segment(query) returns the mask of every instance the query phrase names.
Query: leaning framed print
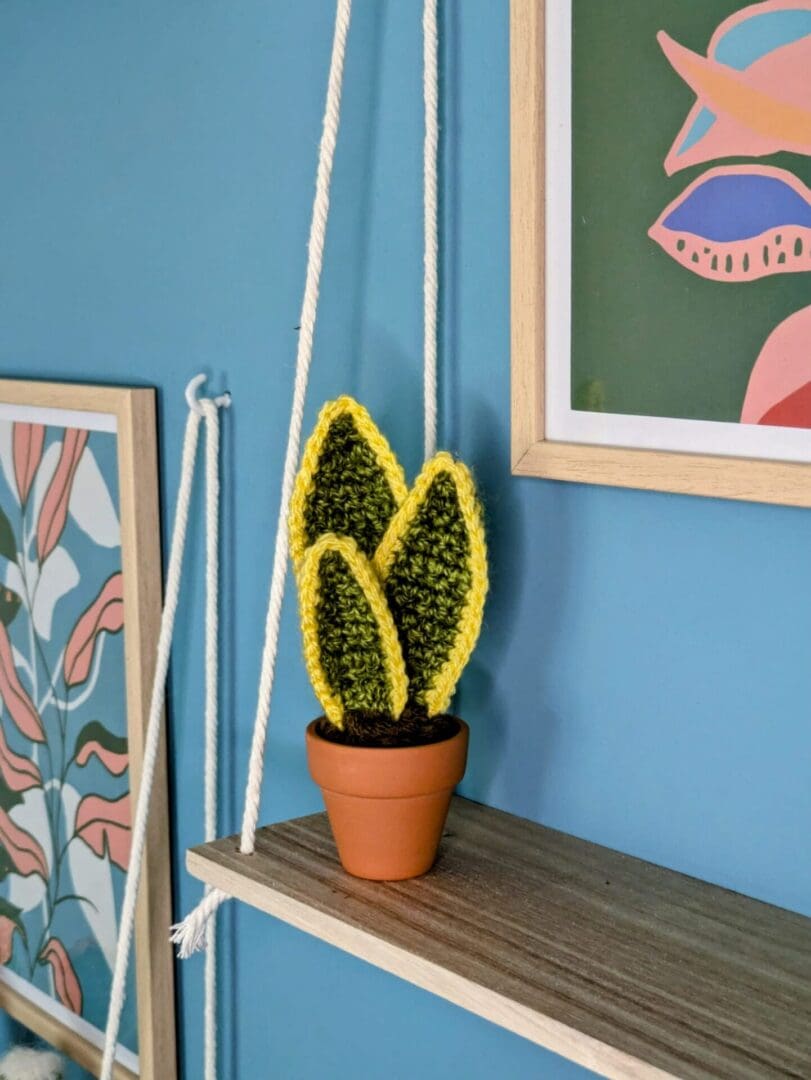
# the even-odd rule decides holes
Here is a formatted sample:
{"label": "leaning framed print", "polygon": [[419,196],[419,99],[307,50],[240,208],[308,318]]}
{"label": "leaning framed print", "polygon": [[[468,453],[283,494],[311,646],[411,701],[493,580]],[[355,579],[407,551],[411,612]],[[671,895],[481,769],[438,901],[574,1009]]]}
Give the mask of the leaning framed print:
{"label": "leaning framed print", "polygon": [[[0,380],[0,1008],[92,1073],[98,1075],[130,845],[130,818],[140,778],[161,602],[154,390]],[[170,868],[167,828],[165,755],[161,749],[137,913],[135,951],[115,1066],[115,1078],[175,1078],[173,966],[167,931],[170,921]]]}
{"label": "leaning framed print", "polygon": [[511,0],[511,153],[512,469],[515,474],[805,506],[811,505],[811,82],[811,0],[702,0],[701,4],[672,0]]}

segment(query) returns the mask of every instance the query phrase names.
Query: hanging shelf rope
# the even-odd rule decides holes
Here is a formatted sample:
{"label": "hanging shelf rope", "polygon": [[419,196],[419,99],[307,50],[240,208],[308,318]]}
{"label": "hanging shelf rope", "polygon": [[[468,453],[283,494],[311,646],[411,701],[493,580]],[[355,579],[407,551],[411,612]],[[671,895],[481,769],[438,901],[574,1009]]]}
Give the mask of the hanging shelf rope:
{"label": "hanging shelf rope", "polygon": [[[100,1080],[111,1080],[124,995],[152,783],[160,737],[167,671],[178,598],[200,421],[206,421],[206,524],[207,548],[205,664],[205,840],[216,837],[218,568],[219,481],[218,476],[219,431],[218,408],[231,404],[229,394],[212,399],[196,397],[205,376],[196,376],[185,391],[189,410],[182,456],[181,471],[142,776],[133,828],[131,858],[124,897]],[[254,854],[281,614],[289,553],[288,510],[299,458],[302,424],[312,353],[330,198],[330,185],[339,125],[345,54],[351,15],[351,0],[337,0],[336,13],[310,232],[292,404],[284,465],[264,642],[241,831],[240,852]],[[425,0],[423,13],[425,138],[424,143],[424,448],[426,460],[435,454],[437,435],[438,191],[438,55],[437,0]],[[216,911],[229,895],[213,887],[183,921],[172,928],[171,938],[181,959],[208,945],[205,974],[205,1079],[216,1080]]]}

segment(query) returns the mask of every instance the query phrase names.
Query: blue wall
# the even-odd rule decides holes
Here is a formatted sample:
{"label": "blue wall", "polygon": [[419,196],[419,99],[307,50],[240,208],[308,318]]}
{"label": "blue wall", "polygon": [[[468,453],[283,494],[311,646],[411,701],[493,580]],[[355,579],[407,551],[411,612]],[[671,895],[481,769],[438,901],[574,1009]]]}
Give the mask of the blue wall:
{"label": "blue wall", "polygon": [[[508,21],[506,0],[468,0],[444,5],[442,441],[474,464],[487,502],[494,583],[482,641],[457,703],[473,728],[472,760],[463,791],[480,800],[783,905],[811,913],[807,836],[811,817],[811,614],[811,516],[808,512],[510,478],[508,465],[509,381]],[[304,270],[305,248],[333,13],[330,0],[39,1],[4,0],[0,13],[0,360],[3,374],[153,384],[159,387],[165,526],[174,502],[187,379],[200,368],[235,395],[225,426],[226,607],[222,828],[237,829],[248,749]],[[346,390],[366,401],[413,475],[421,447],[421,38],[418,0],[358,0],[351,35],[308,423],[325,398]],[[232,904],[223,919],[222,1076],[309,1078],[570,1077],[583,1070],[250,910]],[[182,851],[202,838],[201,535],[194,536],[171,685],[176,911],[187,911],[201,892],[182,870]],[[316,810],[319,800],[306,775],[302,735],[317,707],[302,671],[292,592],[285,607],[262,815],[266,821]],[[201,1075],[201,962],[198,957],[181,968],[179,1002],[185,1077]]]}

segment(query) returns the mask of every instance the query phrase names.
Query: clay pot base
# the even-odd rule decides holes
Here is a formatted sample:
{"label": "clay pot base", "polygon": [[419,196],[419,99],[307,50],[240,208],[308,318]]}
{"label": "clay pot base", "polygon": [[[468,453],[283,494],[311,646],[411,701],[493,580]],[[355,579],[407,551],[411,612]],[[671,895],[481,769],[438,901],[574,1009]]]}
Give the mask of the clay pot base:
{"label": "clay pot base", "polygon": [[318,734],[318,720],[310,724],[306,733],[308,764],[313,779],[320,786],[341,862],[346,872],[365,879],[389,881],[402,880],[426,873],[435,861],[453,790],[464,774],[470,729],[460,719],[452,737],[425,745],[406,747],[377,747],[340,745]]}

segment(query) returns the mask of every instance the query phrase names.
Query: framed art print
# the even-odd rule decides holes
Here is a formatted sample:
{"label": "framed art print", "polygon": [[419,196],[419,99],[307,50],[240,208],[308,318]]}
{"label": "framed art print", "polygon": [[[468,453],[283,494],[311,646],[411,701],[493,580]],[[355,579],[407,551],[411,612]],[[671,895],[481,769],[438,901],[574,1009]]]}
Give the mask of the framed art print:
{"label": "framed art print", "polygon": [[[160,614],[161,595],[154,394],[152,390],[0,380],[0,1007],[95,1075],[100,1064],[130,844],[130,823],[139,781]],[[117,1078],[175,1077],[173,974],[167,929],[171,921],[165,763],[161,752],[137,911],[135,950],[115,1066]]]}
{"label": "framed art print", "polygon": [[704,0],[698,4],[676,0],[511,0],[512,465],[517,474],[799,505],[811,505],[811,134],[811,0]]}

